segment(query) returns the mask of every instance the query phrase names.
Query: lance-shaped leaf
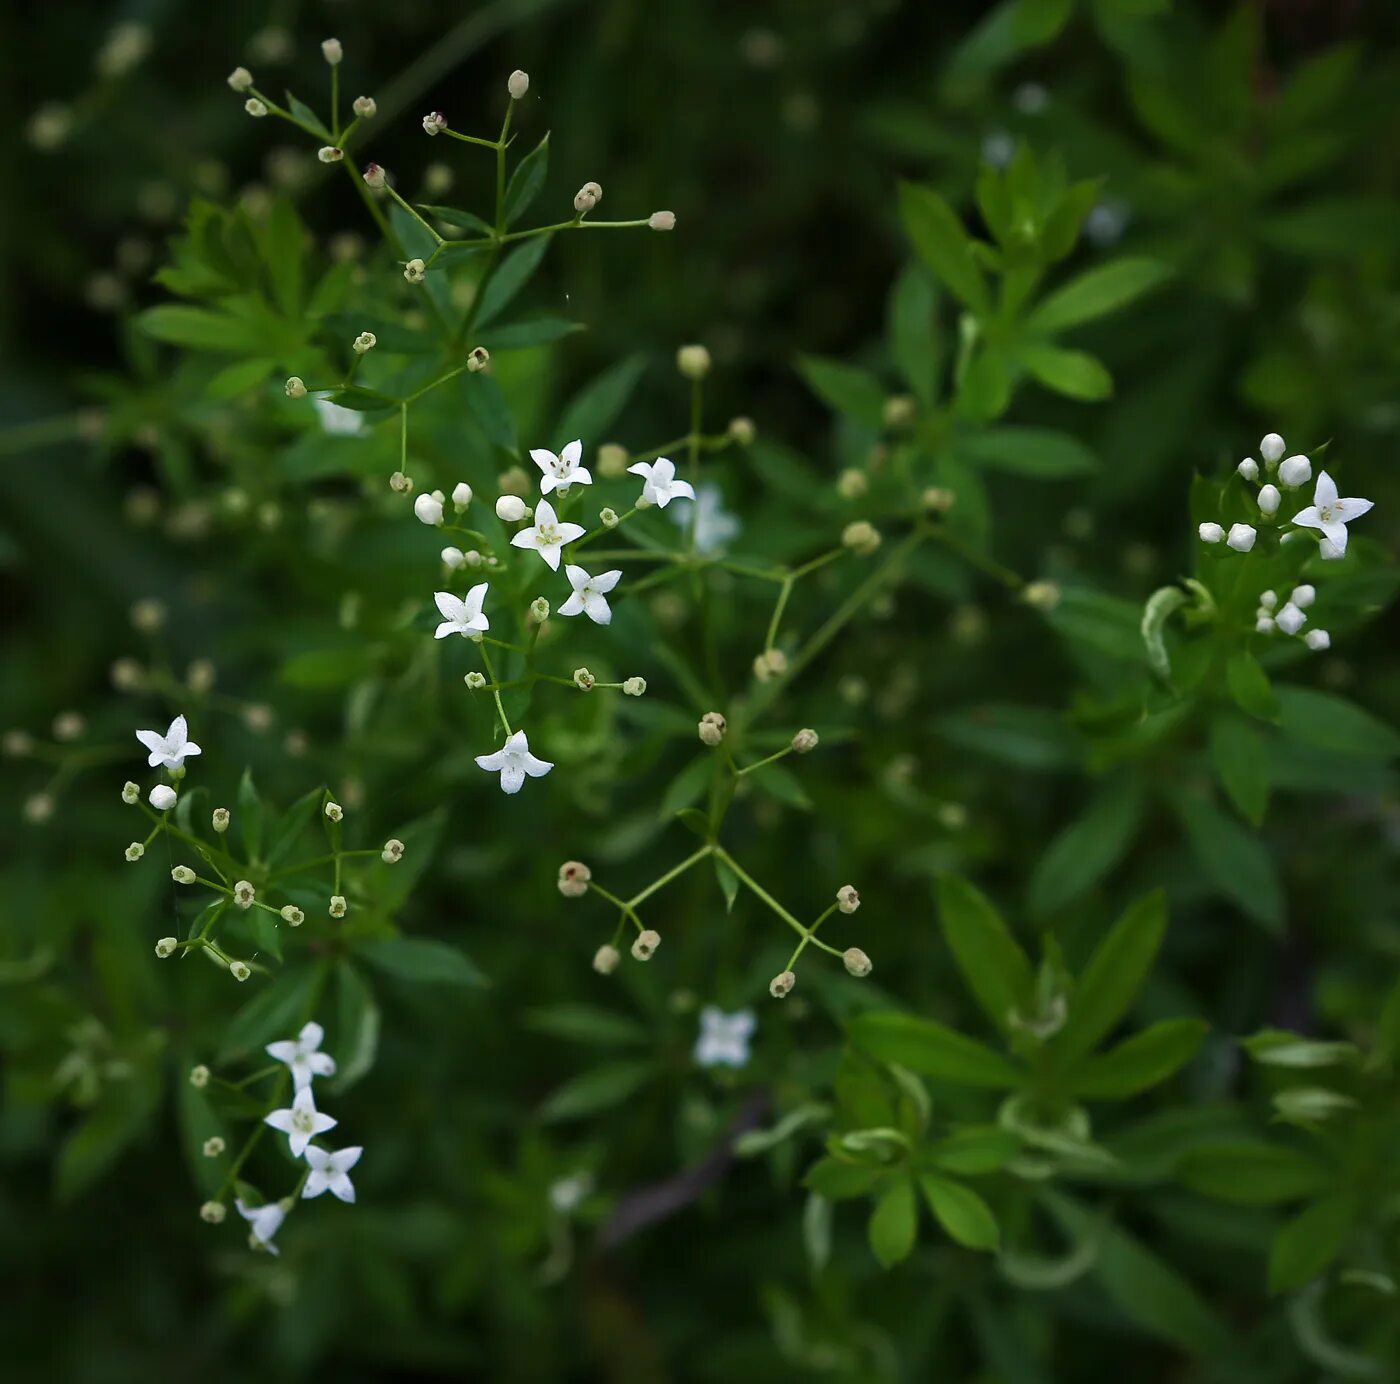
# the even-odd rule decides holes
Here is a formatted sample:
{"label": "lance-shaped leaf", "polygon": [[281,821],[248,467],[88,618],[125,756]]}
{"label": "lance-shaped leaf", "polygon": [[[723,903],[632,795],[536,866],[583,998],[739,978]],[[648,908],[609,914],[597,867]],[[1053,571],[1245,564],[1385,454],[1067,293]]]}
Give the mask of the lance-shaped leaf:
{"label": "lance-shaped leaf", "polygon": [[942,932],[971,992],[997,1029],[1006,1035],[1012,1031],[1012,1015],[1028,1007],[1035,982],[1030,962],[986,896],[958,875],[945,875],[938,882],[938,899]]}

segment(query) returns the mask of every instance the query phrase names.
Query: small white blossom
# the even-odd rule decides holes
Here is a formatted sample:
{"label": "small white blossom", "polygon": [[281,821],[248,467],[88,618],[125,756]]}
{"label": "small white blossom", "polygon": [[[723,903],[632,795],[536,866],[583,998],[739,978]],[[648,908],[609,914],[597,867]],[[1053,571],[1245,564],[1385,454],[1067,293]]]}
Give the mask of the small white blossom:
{"label": "small white blossom", "polygon": [[372,162],[366,166],[363,172],[363,179],[366,185],[374,190],[382,190],[386,184],[386,174],[382,166]]}
{"label": "small white blossom", "polygon": [[441,639],[453,634],[468,636],[474,632],[483,632],[489,629],[489,622],[482,609],[489,585],[484,582],[470,588],[465,598],[460,598],[451,593],[442,591],[434,593],[434,600],[443,619],[436,629],[434,638]]}
{"label": "small white blossom", "polygon": [[1256,632],[1263,634],[1272,633],[1275,629],[1275,622],[1273,618],[1266,614],[1257,615],[1255,627]]}
{"label": "small white blossom", "polygon": [[189,740],[186,718],[180,714],[171,723],[164,735],[154,730],[139,730],[135,733],[138,740],[149,752],[148,766],[174,769],[181,767],[187,757],[196,756],[202,753],[200,746]]}
{"label": "small white blossom", "polygon": [[1277,627],[1288,635],[1296,635],[1307,620],[1307,615],[1290,601],[1282,607],[1274,618]]}
{"label": "small white blossom", "polygon": [[1307,647],[1314,651],[1324,651],[1330,647],[1330,634],[1324,629],[1313,629],[1304,636],[1304,641]]}
{"label": "small white blossom", "polygon": [[528,508],[520,497],[510,494],[504,494],[497,498],[494,508],[495,514],[502,522],[513,523],[523,520],[529,512]]}
{"label": "small white blossom", "polygon": [[358,1162],[363,1152],[362,1146],[354,1146],[331,1152],[310,1145],[304,1154],[310,1170],[302,1194],[303,1198],[313,1198],[328,1190],[341,1201],[352,1204],[355,1200],[355,1191],[348,1173]]}
{"label": "small white blossom", "polygon": [[1242,523],[1232,524],[1226,539],[1228,546],[1237,551],[1243,553],[1249,552],[1254,545],[1257,537],[1257,532],[1252,526]]}
{"label": "small white blossom", "polygon": [[1271,590],[1267,590],[1261,593],[1259,604],[1261,608],[1266,611],[1273,611],[1276,607],[1278,603],[1278,598],[1276,593]]}
{"label": "small white blossom", "polygon": [[677,479],[675,464],[662,456],[652,463],[641,462],[635,463],[627,468],[629,473],[643,477],[644,483],[642,498],[646,503],[663,508],[674,498],[681,497],[695,499],[695,491],[689,482]]}
{"label": "small white blossom", "polygon": [[297,1090],[291,1106],[270,1113],[264,1118],[267,1125],[288,1135],[289,1149],[294,1158],[302,1158],[312,1139],[335,1127],[338,1122],[335,1118],[316,1110],[311,1087],[307,1085]]}
{"label": "small white blossom", "polygon": [[423,281],[426,275],[426,263],[420,258],[413,258],[406,262],[403,272],[404,278],[411,283],[419,283]]}
{"label": "small white blossom", "polygon": [[442,524],[444,516],[443,500],[439,492],[422,493],[414,500],[414,514],[424,525],[437,526]]}
{"label": "small white blossom", "polygon": [[1292,522],[1297,525],[1321,531],[1324,541],[1320,546],[1320,555],[1325,559],[1341,557],[1346,551],[1348,535],[1347,525],[1373,508],[1373,501],[1361,498],[1339,498],[1335,483],[1325,470],[1318,475],[1313,505],[1294,515]]}
{"label": "small white blossom", "polygon": [[511,73],[508,79],[508,90],[510,97],[514,100],[520,100],[527,94],[530,83],[529,75],[522,70],[517,69]]}
{"label": "small white blossom", "polygon": [[373,349],[377,344],[377,337],[373,332],[363,331],[352,341],[352,349],[357,354],[362,355]]}
{"label": "small white blossom", "polygon": [[158,784],[149,791],[148,800],[151,806],[159,811],[167,811],[174,806],[177,800],[176,791],[168,785]]}
{"label": "small white blossom", "polygon": [[520,790],[526,776],[540,777],[548,773],[554,766],[552,762],[543,761],[530,753],[526,733],[522,730],[512,734],[501,749],[493,753],[475,757],[477,765],[487,772],[499,773],[502,790],[508,794],[515,794]]}
{"label": "small white blossom", "polygon": [[1302,486],[1311,478],[1312,472],[1311,463],[1306,456],[1299,454],[1288,458],[1280,464],[1278,474],[1280,481],[1287,486],[1294,487]]}
{"label": "small white blossom", "polygon": [[254,76],[246,67],[238,66],[228,75],[227,82],[230,88],[236,92],[243,92],[251,88],[254,83]]}
{"label": "small white blossom", "polygon": [[612,591],[623,575],[621,569],[615,569],[592,577],[581,566],[565,565],[566,576],[573,589],[571,594],[559,608],[558,613],[562,616],[572,616],[584,612],[595,624],[608,625],[613,616],[605,594]]}
{"label": "small white blossom", "polygon": [[559,521],[552,505],[546,500],[541,500],[535,511],[533,527],[518,531],[511,539],[512,546],[536,550],[551,569],[558,571],[563,546],[584,535],[585,529],[578,524]]}
{"label": "small white blossom", "polygon": [[1258,496],[1258,503],[1262,516],[1271,517],[1277,512],[1281,502],[1281,493],[1276,485],[1266,484],[1261,489]]}
{"label": "small white blossom", "polygon": [[1258,463],[1252,458],[1244,458],[1236,468],[1239,475],[1247,481],[1257,481],[1259,474]]}
{"label": "small white blossom", "polygon": [[357,117],[363,119],[372,119],[377,113],[377,102],[371,97],[362,95],[357,97],[352,104],[352,110]]}
{"label": "small white blossom", "polygon": [[1209,544],[1217,544],[1225,539],[1225,530],[1220,524],[1212,522],[1206,522],[1199,525],[1198,533],[1201,540]]}
{"label": "small white blossom", "polygon": [[561,1215],[571,1214],[594,1191],[595,1179],[591,1173],[584,1171],[555,1181],[550,1186],[548,1195],[551,1208]]}
{"label": "small white blossom", "polygon": [[580,439],[575,439],[564,446],[558,455],[546,449],[532,449],[529,454],[542,473],[540,484],[541,494],[546,495],[557,489],[562,491],[575,484],[588,485],[592,483],[591,473],[580,465],[583,447]]}
{"label": "small white blossom", "polygon": [[327,145],[319,148],[317,156],[320,162],[327,164],[338,162],[343,159],[343,152],[339,147]]}
{"label": "small white blossom", "polygon": [[321,47],[325,61],[332,66],[338,65],[343,59],[343,48],[341,42],[336,38],[329,38],[321,43]]}
{"label": "small white blossom", "polygon": [[695,1061],[702,1067],[727,1066],[738,1068],[748,1065],[750,1042],[756,1023],[754,1012],[748,1009],[728,1014],[713,1005],[707,1005],[700,1012],[700,1031],[694,1050]]}
{"label": "small white blossom", "polygon": [[465,563],[466,557],[463,551],[455,547],[448,546],[441,550],[440,556],[443,563],[449,568],[455,570],[461,568]]}
{"label": "small white blossom", "polygon": [[1303,584],[1294,588],[1289,597],[1290,602],[1300,609],[1305,609],[1311,606],[1316,598],[1316,588],[1309,584]]}
{"label": "small white blossom", "polygon": [[1285,449],[1284,439],[1278,433],[1269,433],[1259,443],[1259,449],[1266,462],[1272,464],[1277,463],[1282,456]]}
{"label": "small white blossom", "polygon": [[250,117],[257,118],[265,117],[268,113],[268,107],[259,99],[250,97],[245,103],[245,111]]}
{"label": "small white blossom", "polygon": [[441,111],[433,111],[423,117],[422,124],[425,133],[431,136],[436,136],[449,126],[446,115]]}
{"label": "small white blossom", "polygon": [[285,1219],[285,1213],[276,1201],[257,1207],[251,1207],[240,1198],[234,1202],[238,1212],[250,1225],[251,1238],[256,1246],[274,1255],[279,1253],[273,1239]]}
{"label": "small white blossom", "polygon": [[473,499],[473,490],[467,482],[459,482],[454,487],[451,493],[451,497],[455,511],[461,513],[467,509]]}
{"label": "small white blossom", "polygon": [[318,1023],[308,1022],[295,1040],[280,1040],[266,1045],[265,1051],[276,1061],[283,1063],[290,1069],[296,1091],[310,1087],[316,1076],[333,1076],[336,1070],[335,1060],[328,1054],[319,1051],[324,1037],[324,1029]]}

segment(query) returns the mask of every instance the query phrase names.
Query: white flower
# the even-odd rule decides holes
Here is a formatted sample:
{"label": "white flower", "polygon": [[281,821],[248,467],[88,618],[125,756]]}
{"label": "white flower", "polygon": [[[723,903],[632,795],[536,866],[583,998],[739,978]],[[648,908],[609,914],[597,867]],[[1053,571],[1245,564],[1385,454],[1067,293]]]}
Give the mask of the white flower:
{"label": "white flower", "polygon": [[558,613],[562,616],[571,616],[584,612],[595,624],[608,625],[612,617],[611,609],[605,597],[617,584],[623,575],[621,570],[612,570],[592,577],[582,567],[566,564],[566,575],[573,589],[572,593],[559,608]]}
{"label": "white flower", "polygon": [[303,1198],[314,1198],[327,1190],[344,1202],[352,1204],[355,1200],[355,1189],[347,1173],[358,1163],[363,1151],[359,1145],[332,1152],[311,1146],[306,1149],[305,1157],[310,1169],[302,1194]]}
{"label": "white flower", "polygon": [[1288,635],[1296,635],[1307,620],[1307,615],[1290,601],[1282,607],[1274,618],[1278,628]]}
{"label": "white flower", "polygon": [[321,1025],[310,1021],[303,1027],[295,1040],[281,1040],[266,1045],[265,1051],[275,1060],[285,1064],[290,1070],[296,1092],[310,1087],[315,1076],[333,1076],[337,1067],[334,1060],[329,1054],[319,1051],[325,1034]]}
{"label": "white flower", "polygon": [[1289,597],[1290,602],[1300,609],[1305,609],[1311,606],[1316,598],[1316,590],[1312,585],[1304,584],[1294,588]]}
{"label": "white flower", "polygon": [[297,1089],[291,1107],[273,1111],[264,1118],[266,1124],[288,1135],[290,1152],[294,1158],[302,1157],[313,1138],[335,1127],[338,1122],[332,1117],[316,1110],[310,1085]]}
{"label": "white flower", "polygon": [[1276,433],[1269,433],[1259,443],[1259,449],[1266,462],[1271,464],[1277,463],[1282,456],[1285,449],[1284,439]]}
{"label": "white flower", "polygon": [[1308,648],[1314,651],[1324,651],[1330,647],[1330,635],[1327,630],[1315,629],[1308,632],[1303,638]]}
{"label": "white flower", "polygon": [[726,1014],[714,1005],[707,1005],[700,1012],[701,1029],[694,1050],[696,1063],[705,1067],[725,1065],[738,1068],[747,1065],[749,1058],[749,1047],[756,1021],[753,1011],[748,1009]]}
{"label": "white flower", "polygon": [[547,500],[542,500],[535,510],[533,526],[515,533],[511,540],[513,546],[537,550],[546,563],[556,572],[559,568],[562,546],[584,535],[585,529],[576,523],[559,522],[552,506]]}
{"label": "white flower", "polygon": [[1266,484],[1261,489],[1258,496],[1258,504],[1262,515],[1269,518],[1276,513],[1281,503],[1281,493],[1276,485]]}
{"label": "white flower", "polygon": [[628,473],[644,477],[642,497],[644,502],[663,508],[675,497],[695,498],[695,492],[689,482],[676,479],[674,462],[662,457],[651,463],[639,462],[627,467]]}
{"label": "white flower", "polygon": [[1318,475],[1313,505],[1297,513],[1292,520],[1293,524],[1322,531],[1325,541],[1321,544],[1320,555],[1324,558],[1340,557],[1347,550],[1347,525],[1373,508],[1373,501],[1361,498],[1339,498],[1335,483],[1325,470]]}
{"label": "white flower", "polygon": [[1252,482],[1258,480],[1259,470],[1257,462],[1252,458],[1245,458],[1237,465],[1237,472],[1244,479]]}
{"label": "white flower", "polygon": [[530,753],[526,733],[522,730],[512,734],[501,749],[493,753],[476,757],[477,766],[488,772],[500,774],[502,790],[508,794],[518,793],[526,776],[540,777],[546,774],[554,767],[553,763],[541,760]]}
{"label": "white flower", "polygon": [[701,483],[695,500],[683,503],[679,509],[670,511],[670,517],[683,529],[687,528],[691,520],[691,504],[695,504],[695,548],[704,556],[723,550],[740,532],[741,524],[738,518],[724,508],[723,495],[718,484]]}
{"label": "white flower", "polygon": [[1278,473],[1280,481],[1289,486],[1302,486],[1312,477],[1311,462],[1306,456],[1299,454],[1288,458],[1280,464]]}
{"label": "white flower", "polygon": [[1201,540],[1209,544],[1219,544],[1225,537],[1225,530],[1219,523],[1207,522],[1199,525],[1198,533]]}
{"label": "white flower", "polygon": [[186,718],[180,714],[171,723],[164,735],[152,730],[138,730],[135,734],[140,743],[150,752],[148,760],[149,766],[173,769],[181,767],[186,757],[202,754],[201,747],[188,739],[188,730]]}
{"label": "white flower", "polygon": [[1230,529],[1226,539],[1228,546],[1239,552],[1246,553],[1250,551],[1255,543],[1257,535],[1256,531],[1252,526],[1242,523],[1235,523]]}
{"label": "white flower", "polygon": [[582,455],[582,443],[580,439],[575,439],[565,445],[558,455],[546,449],[532,449],[529,454],[542,473],[540,485],[541,494],[546,495],[557,489],[562,491],[575,484],[588,485],[593,482],[590,472],[579,465]]}
{"label": "white flower", "polygon": [[557,1180],[551,1184],[548,1195],[551,1208],[561,1215],[571,1214],[592,1192],[595,1185],[595,1179],[591,1173],[584,1171]]}
{"label": "white flower", "polygon": [[165,784],[158,784],[149,791],[148,800],[151,806],[159,811],[166,811],[173,807],[177,800],[176,790]]}
{"label": "white flower", "polygon": [[441,525],[443,521],[443,501],[439,492],[422,493],[414,500],[414,514],[424,525],[435,526]]}
{"label": "white flower", "polygon": [[316,398],[313,402],[324,433],[329,436],[352,436],[360,434],[364,428],[364,417],[359,411],[350,409],[323,398]]}
{"label": "white flower", "polygon": [[443,618],[435,632],[435,638],[440,639],[453,634],[467,635],[489,629],[489,621],[482,611],[485,596],[490,586],[484,582],[470,588],[465,598],[460,598],[448,592],[435,592],[434,597],[437,607]]}
{"label": "white flower", "polygon": [[275,1255],[280,1253],[272,1240],[285,1219],[285,1213],[278,1202],[271,1202],[255,1208],[248,1205],[241,1199],[236,1199],[235,1204],[240,1215],[250,1223],[252,1240],[261,1248]]}

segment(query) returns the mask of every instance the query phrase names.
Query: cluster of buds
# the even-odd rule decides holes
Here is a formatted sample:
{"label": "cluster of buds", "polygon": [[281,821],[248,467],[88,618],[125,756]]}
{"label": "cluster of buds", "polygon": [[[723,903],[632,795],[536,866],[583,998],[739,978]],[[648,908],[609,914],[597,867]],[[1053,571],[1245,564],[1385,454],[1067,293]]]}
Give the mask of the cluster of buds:
{"label": "cluster of buds", "polygon": [[880,533],[867,521],[859,520],[846,525],[842,532],[841,539],[842,545],[861,557],[867,557],[873,555],[881,545],[882,539]]}
{"label": "cluster of buds", "polygon": [[601,202],[603,193],[601,187],[597,182],[589,181],[582,186],[576,194],[573,200],[574,209],[581,216],[591,211]]}
{"label": "cluster of buds", "polygon": [[756,678],[761,682],[766,682],[784,675],[788,668],[788,661],[785,653],[777,648],[770,648],[759,654],[754,660],[753,671]]}
{"label": "cluster of buds", "polygon": [[580,897],[587,892],[588,885],[592,877],[590,868],[582,862],[570,860],[560,866],[557,880],[559,892],[566,897],[573,898]]}
{"label": "cluster of buds", "polygon": [[[1277,594],[1270,589],[1262,593],[1256,613],[1256,631],[1265,634],[1280,632],[1291,637],[1299,636],[1308,620],[1306,612],[1316,599],[1316,590],[1311,584],[1302,584],[1292,590],[1284,604],[1280,608]],[[1314,628],[1301,636],[1309,649],[1320,652],[1330,648],[1330,634],[1324,629]]]}
{"label": "cluster of buds", "polygon": [[707,746],[716,747],[723,741],[727,728],[726,718],[720,712],[707,712],[698,723],[698,731],[699,739]]}

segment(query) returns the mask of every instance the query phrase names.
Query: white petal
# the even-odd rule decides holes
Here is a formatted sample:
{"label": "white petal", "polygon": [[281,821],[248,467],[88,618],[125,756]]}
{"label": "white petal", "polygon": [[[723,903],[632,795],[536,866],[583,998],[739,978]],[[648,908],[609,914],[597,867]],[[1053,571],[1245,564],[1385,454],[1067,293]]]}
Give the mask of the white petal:
{"label": "white petal", "polygon": [[464,603],[459,597],[449,592],[442,591],[434,593],[434,599],[440,613],[446,620],[457,621],[462,617],[465,607]]}
{"label": "white petal", "polygon": [[357,1165],[363,1153],[363,1146],[350,1146],[337,1151],[330,1155],[329,1165],[336,1172],[345,1173]]}
{"label": "white petal", "polygon": [[290,1064],[298,1056],[298,1044],[292,1040],[280,1040],[266,1045],[265,1052],[279,1062]]}
{"label": "white petal", "polygon": [[1374,502],[1369,500],[1355,497],[1340,498],[1334,507],[1334,512],[1338,514],[1344,522],[1348,523],[1365,514],[1374,507]]}
{"label": "white petal", "polygon": [[576,467],[582,458],[582,444],[581,439],[575,439],[565,445],[560,454],[561,460],[569,467]]}
{"label": "white petal", "polygon": [[355,1192],[352,1181],[343,1173],[337,1173],[332,1175],[329,1181],[329,1188],[333,1195],[345,1203],[353,1204],[355,1200]]}
{"label": "white petal", "polygon": [[546,476],[550,477],[559,460],[555,453],[546,449],[531,449],[529,454],[531,458]]}
{"label": "white petal", "polygon": [[1335,483],[1325,470],[1319,473],[1314,496],[1314,504],[1320,508],[1328,508],[1334,505],[1338,498],[1338,493]]}
{"label": "white petal", "polygon": [[511,761],[501,769],[500,778],[500,786],[505,793],[513,795],[519,791],[523,784],[525,775],[523,767],[515,761]]}
{"label": "white petal", "polygon": [[478,766],[488,772],[497,773],[503,770],[506,759],[505,750],[499,750],[489,754],[475,756],[475,761]]}
{"label": "white petal", "polygon": [[318,1147],[313,1146],[308,1148],[306,1155],[306,1161],[314,1173],[324,1172],[327,1168],[332,1157],[331,1153]]}
{"label": "white petal", "polygon": [[547,473],[541,477],[540,488],[542,495],[547,495],[555,491],[558,487],[559,483],[556,477],[552,474]]}
{"label": "white petal", "polygon": [[481,613],[486,595],[489,590],[489,583],[483,582],[470,588],[466,596],[464,604],[465,608],[469,614],[479,615]]}
{"label": "white petal", "polygon": [[623,576],[622,570],[615,569],[600,574],[592,579],[592,587],[595,592],[605,594],[613,590]]}
{"label": "white petal", "polygon": [[693,487],[689,482],[682,480],[675,480],[671,486],[671,491],[672,497],[683,497],[691,499],[695,499],[695,492]]}
{"label": "white petal", "polygon": [[[320,1196],[330,1185],[330,1181],[326,1173],[319,1169],[314,1169],[307,1177],[302,1193],[303,1200]],[[309,1146],[306,1150],[306,1158],[309,1163],[313,1154],[321,1151]]]}
{"label": "white petal", "polygon": [[611,623],[612,613],[606,598],[594,591],[588,591],[582,595],[582,603],[585,612],[594,623],[605,626]]}
{"label": "white petal", "polygon": [[538,528],[531,528],[518,531],[511,539],[511,545],[525,549],[534,549],[543,551],[543,546],[540,541]]}
{"label": "white petal", "polygon": [[319,1052],[314,1052],[307,1055],[305,1060],[308,1072],[316,1076],[334,1076],[336,1069],[335,1059],[327,1053]]}
{"label": "white petal", "polygon": [[313,1135],[318,1135],[327,1132],[338,1124],[338,1119],[318,1110],[313,1117]]}
{"label": "white petal", "polygon": [[181,752],[184,757],[199,756],[202,752],[201,747],[197,744],[187,740],[182,747]]}
{"label": "white petal", "polygon": [[435,634],[435,639],[440,639],[462,632],[462,626],[453,621],[446,621],[441,623],[436,627]]}
{"label": "white petal", "polygon": [[574,616],[582,612],[585,608],[584,595],[576,589],[557,609],[556,614],[566,617]]}
{"label": "white petal", "polygon": [[585,468],[580,467],[571,472],[568,479],[570,484],[585,485],[592,484],[592,477],[590,472]]}
{"label": "white petal", "polygon": [[553,762],[544,761],[527,752],[522,756],[521,764],[525,773],[532,777],[541,777],[549,773],[554,766]]}
{"label": "white petal", "polygon": [[1322,524],[1319,507],[1315,505],[1306,508],[1294,515],[1291,522],[1296,525],[1320,530]]}
{"label": "white petal", "polygon": [[669,458],[661,457],[656,460],[651,469],[651,479],[660,486],[664,487],[670,485],[675,476],[675,465]]}
{"label": "white petal", "polygon": [[561,560],[560,548],[557,543],[545,546],[538,547],[539,554],[552,570],[557,571]]}
{"label": "white petal", "polygon": [[566,545],[585,535],[586,530],[583,526],[570,522],[566,522],[557,525],[560,536],[560,546]]}
{"label": "white petal", "polygon": [[186,718],[182,713],[173,719],[166,733],[166,741],[172,748],[177,750],[188,740],[188,730]]}
{"label": "white petal", "polygon": [[575,592],[579,591],[592,580],[586,570],[580,566],[570,564],[565,567],[566,577]]}
{"label": "white petal", "polygon": [[269,1113],[265,1118],[264,1122],[269,1126],[281,1132],[290,1134],[293,1128],[292,1121],[292,1109],[284,1108]]}
{"label": "white petal", "polygon": [[653,468],[648,463],[638,462],[627,467],[627,472],[644,478],[649,480]]}
{"label": "white petal", "polygon": [[[154,730],[139,730],[134,733],[139,742],[149,751],[158,757],[163,757],[167,751],[166,739]],[[157,763],[157,759],[152,758],[151,764]]]}
{"label": "white petal", "polygon": [[542,500],[535,510],[535,527],[540,528],[550,525],[557,524],[557,515],[552,505],[548,501]]}

